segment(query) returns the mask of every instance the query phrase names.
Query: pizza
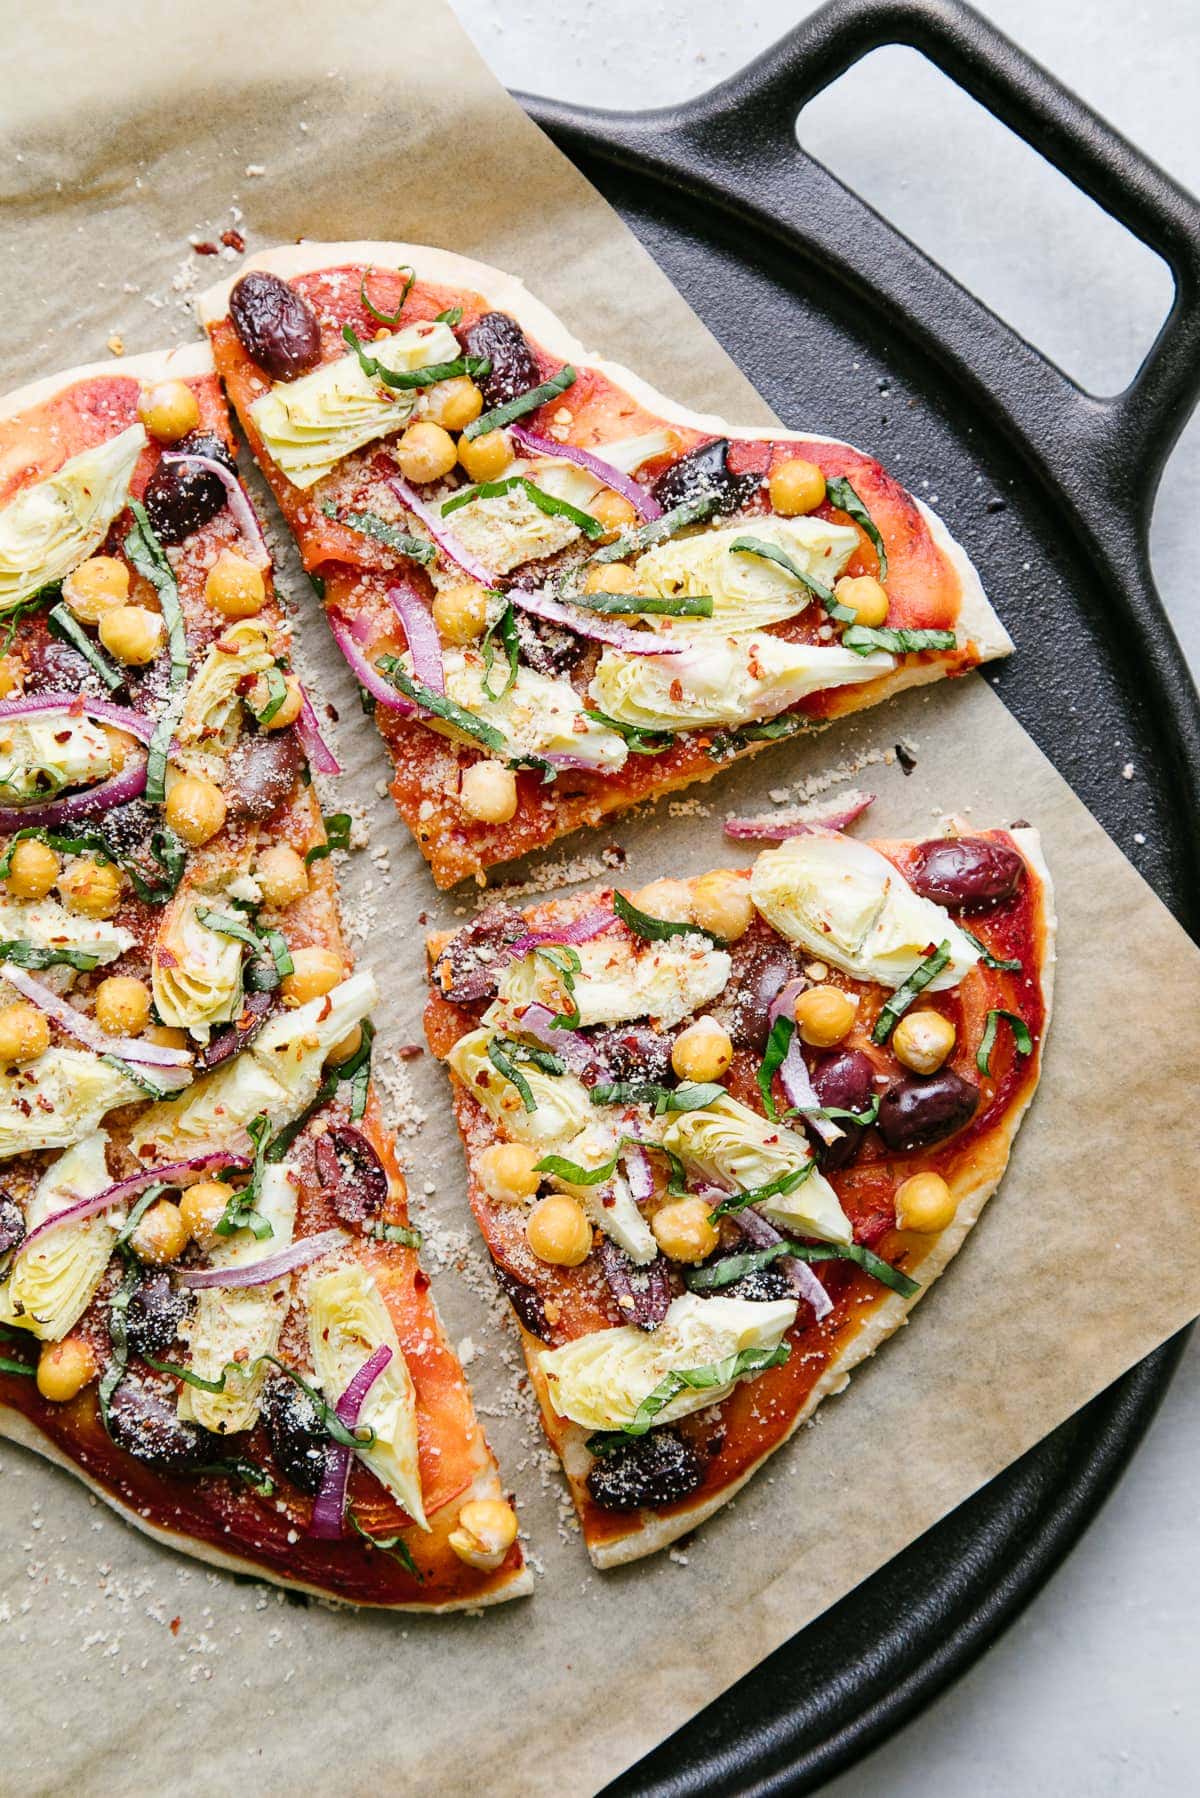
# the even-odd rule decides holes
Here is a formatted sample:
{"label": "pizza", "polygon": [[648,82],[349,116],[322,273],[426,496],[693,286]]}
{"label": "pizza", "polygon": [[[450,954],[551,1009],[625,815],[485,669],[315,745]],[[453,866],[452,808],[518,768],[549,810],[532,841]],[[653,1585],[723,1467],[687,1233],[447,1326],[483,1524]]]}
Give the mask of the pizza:
{"label": "pizza", "polygon": [[524,912],[493,902],[457,932],[430,938],[429,1044],[448,1069],[467,1163],[471,1207],[517,1321],[546,1432],[563,1463],[593,1563],[602,1568],[635,1559],[678,1539],[722,1505],[899,1324],[959,1249],[1001,1178],[1016,1130],[1036,1088],[1051,1009],[1055,922],[1051,887],[1036,831],[1024,826],[910,842],[868,842],[803,816],[771,827],[752,867],[548,900]]}
{"label": "pizza", "polygon": [[592,357],[514,277],[447,251],[412,244],[302,244],[264,252],[198,302],[218,367],[253,452],[295,536],[335,637],[374,712],[396,771],[391,792],[441,887],[649,798],[711,777],[729,762],[915,685],[963,672],[1012,648],[967,557],[935,514],[868,456],[841,442],[793,431],[738,428],[674,404],[621,365]]}
{"label": "pizza", "polygon": [[329,842],[309,771],[337,771],[290,661],[290,628],[276,602],[263,534],[236,474],[229,421],[208,347],[199,346],[44,379],[0,403],[0,1366],[0,1432],[62,1465],[149,1536],[219,1566],[356,1603],[426,1610],[479,1606],[529,1590],[516,1521],[420,1264],[394,1145],[371,1081],[373,976],[355,969],[341,931]]}

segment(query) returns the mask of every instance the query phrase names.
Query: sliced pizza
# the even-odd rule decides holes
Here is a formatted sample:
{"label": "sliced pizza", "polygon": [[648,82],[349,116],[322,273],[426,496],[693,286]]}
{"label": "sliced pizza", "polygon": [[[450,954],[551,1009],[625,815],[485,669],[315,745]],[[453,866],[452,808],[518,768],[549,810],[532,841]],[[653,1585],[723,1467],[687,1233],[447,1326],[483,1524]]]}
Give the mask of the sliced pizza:
{"label": "sliced pizza", "polygon": [[591,1558],[600,1568],[635,1559],[677,1539],[722,1505],[900,1323],[959,1248],[1001,1178],[1016,1130],[1036,1088],[1051,1005],[1055,923],[1050,883],[1034,830],[1024,827],[917,842],[869,842],[803,823],[744,870],[657,881],[632,896],[610,890],[544,902],[523,913],[495,903],[453,935],[432,938],[428,1041],[450,1071],[474,1214],[516,1318],[547,1433],[564,1464]]}
{"label": "sliced pizza", "polygon": [[336,771],[289,660],[290,630],[276,604],[263,536],[236,474],[227,412],[206,346],[43,379],[0,403],[0,1151],[0,1432],[57,1462],[150,1536],[218,1566],[358,1603],[435,1610],[490,1603],[528,1590],[515,1519],[419,1263],[403,1178],[371,1084],[373,976],[354,970],[342,935],[327,837],[305,761]]}
{"label": "sliced pizza", "polygon": [[622,366],[592,357],[517,280],[483,264],[425,245],[304,243],[263,253],[198,302],[228,394],[293,532],[336,639],[373,708],[395,766],[393,798],[443,887],[639,801],[710,777],[729,761],[914,685],[961,672],[1012,648],[968,559],[938,518],[871,458],[843,443],[798,432],[741,429],[674,404]]}

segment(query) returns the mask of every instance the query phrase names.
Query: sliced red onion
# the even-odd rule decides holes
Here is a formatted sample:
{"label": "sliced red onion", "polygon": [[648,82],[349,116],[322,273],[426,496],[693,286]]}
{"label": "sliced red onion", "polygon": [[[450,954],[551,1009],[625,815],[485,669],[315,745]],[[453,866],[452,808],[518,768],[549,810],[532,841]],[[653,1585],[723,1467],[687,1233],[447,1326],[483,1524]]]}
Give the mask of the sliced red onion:
{"label": "sliced red onion", "polygon": [[524,610],[551,623],[570,629],[578,635],[616,648],[623,653],[638,656],[661,656],[681,654],[692,645],[682,640],[671,639],[651,630],[636,630],[629,626],[609,621],[598,615],[567,605],[546,595],[519,588],[511,588],[507,596]]}
{"label": "sliced red onion", "polygon": [[[308,1535],[322,1539],[338,1539],[342,1536],[346,1495],[352,1450],[342,1444],[334,1443],[328,1452],[322,1486],[314,1502]],[[391,1360],[393,1351],[386,1345],[381,1345],[355,1374],[334,1409],[338,1420],[352,1431],[357,1425],[363,1403],[372,1385]]]}
{"label": "sliced red onion", "polygon": [[604,1237],[599,1250],[602,1269],[624,1320],[647,1332],[657,1329],[664,1320],[671,1302],[671,1291],[666,1260],[660,1255],[646,1267],[637,1267],[612,1240]]}
{"label": "sliced red onion", "polygon": [[538,1002],[526,1006],[520,1017],[520,1029],[557,1055],[573,1070],[582,1074],[592,1073],[599,1064],[589,1042],[572,1031],[555,1028],[554,1021],[558,1015],[551,1008]]}
{"label": "sliced red onion", "polygon": [[606,485],[626,497],[644,521],[654,520],[662,515],[662,506],[633,477],[625,474],[590,451],[537,434],[517,423],[510,427],[512,436],[526,448],[535,454],[567,461],[585,469]]}
{"label": "sliced red onion", "polygon": [[69,796],[18,808],[0,807],[0,831],[13,831],[29,827],[50,827],[131,801],[141,795],[147,783],[147,762],[143,759],[97,785]]}
{"label": "sliced red onion", "polygon": [[398,583],[389,587],[387,597],[402,623],[416,681],[437,695],[445,697],[444,672],[440,642],[430,609],[421,595],[410,585]]}
{"label": "sliced red onion", "polygon": [[[789,1104],[805,1112],[812,1112],[821,1109],[821,1101],[812,1084],[811,1076],[801,1050],[799,1032],[794,1029],[787,1053],[778,1071],[780,1080]],[[780,1016],[794,1017],[795,1000],[808,986],[807,980],[797,977],[784,985],[777,994],[768,1011],[768,1028],[772,1027]],[[810,1115],[806,1120],[827,1145],[841,1138],[845,1133],[833,1120]]]}
{"label": "sliced red onion", "polygon": [[27,972],[14,965],[7,963],[0,965],[0,975],[64,1030],[98,1054],[114,1055],[126,1061],[159,1068],[186,1068],[191,1066],[191,1058],[187,1051],[153,1044],[140,1039],[109,1036],[92,1018],[81,1012]]}
{"label": "sliced red onion", "polygon": [[553,945],[575,946],[589,941],[613,927],[616,921],[612,911],[593,910],[582,915],[566,925],[532,930],[506,947],[512,959],[520,959],[536,948]]}
{"label": "sliced red onion", "polygon": [[22,1246],[26,1248],[42,1234],[63,1224],[76,1222],[122,1202],[156,1183],[176,1184],[183,1174],[203,1172],[218,1166],[241,1172],[250,1166],[245,1156],[218,1151],[192,1158],[149,1167],[106,1188],[99,1193],[65,1208],[46,1219],[27,1235]]}
{"label": "sliced red onion", "polygon": [[162,459],[164,463],[189,465],[207,474],[217,477],[225,488],[229,509],[241,533],[254,552],[248,559],[261,568],[270,567],[270,556],[255,512],[236,475],[215,459],[191,452],[166,451]]}
{"label": "sliced red onion", "polygon": [[25,716],[53,710],[62,710],[77,716],[81,714],[112,724],[146,744],[150,742],[155,726],[155,720],[142,713],[77,691],[57,690],[0,702],[0,720]]}
{"label": "sliced red onion", "polygon": [[466,549],[444,524],[438,506],[423,499],[406,479],[397,472],[388,478],[388,484],[403,503],[422,523],[439,549],[473,578],[488,588],[495,587],[497,577]]}
{"label": "sliced red onion", "polygon": [[842,831],[854,822],[873,802],[875,794],[857,793],[851,802],[838,810],[823,814],[798,817],[787,812],[753,818],[741,817],[728,818],[724,826],[725,834],[735,840],[782,842],[795,837],[825,831]]}
{"label": "sliced red onion", "polygon": [[623,1152],[624,1169],[631,1197],[639,1206],[653,1197],[655,1188],[653,1169],[646,1149],[641,1143],[631,1142],[625,1145]]}
{"label": "sliced red onion", "polygon": [[333,609],[328,609],[327,617],[334,639],[359,683],[383,708],[411,717],[418,715],[418,708],[396,690],[374,666],[360,647],[350,622]]}
{"label": "sliced red onion", "polygon": [[301,688],[301,708],[296,724],[296,730],[310,765],[319,773],[326,775],[339,775],[343,770],[323,738],[315,710],[306,691]]}
{"label": "sliced red onion", "polygon": [[333,1252],[350,1240],[342,1230],[332,1229],[293,1244],[277,1253],[255,1261],[183,1272],[179,1277],[179,1283],[193,1290],[213,1288],[241,1288],[268,1283]]}
{"label": "sliced red onion", "polygon": [[[833,1309],[832,1300],[810,1264],[794,1256],[781,1256],[777,1263],[787,1276],[798,1296],[810,1305],[816,1322],[821,1322]],[[771,1247],[785,1239],[770,1223],[751,1207],[733,1215],[733,1220],[748,1240],[758,1247]]]}

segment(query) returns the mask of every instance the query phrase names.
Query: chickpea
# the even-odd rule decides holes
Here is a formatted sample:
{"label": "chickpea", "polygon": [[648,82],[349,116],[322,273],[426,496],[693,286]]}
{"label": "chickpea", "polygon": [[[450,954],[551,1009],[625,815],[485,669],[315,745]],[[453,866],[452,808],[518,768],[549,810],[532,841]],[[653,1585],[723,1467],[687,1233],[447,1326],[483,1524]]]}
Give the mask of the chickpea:
{"label": "chickpea", "polygon": [[481,391],[469,377],[459,376],[440,382],[426,390],[424,418],[448,431],[461,431],[481,414],[483,407],[483,397]]}
{"label": "chickpea", "polygon": [[482,1570],[495,1570],[501,1565],[517,1535],[517,1518],[512,1506],[502,1500],[490,1499],[473,1499],[466,1502],[461,1508],[455,1529],[449,1534],[448,1541],[455,1554],[466,1563]]}
{"label": "chickpea", "polygon": [[697,925],[730,944],[741,938],[749,927],[753,913],[748,880],[728,870],[716,870],[699,877],[691,887],[691,906],[692,916]]}
{"label": "chickpea", "polygon": [[627,498],[612,489],[603,489],[595,495],[588,508],[591,515],[604,525],[607,536],[615,537],[628,527],[638,523],[638,515],[635,508]]}
{"label": "chickpea", "polygon": [[127,976],[110,976],[100,983],[95,995],[95,1020],[105,1032],[114,1036],[139,1034],[149,1022],[151,997],[149,990],[141,980]]}
{"label": "chickpea", "polygon": [[810,461],[797,457],[778,463],[768,477],[768,488],[773,510],[778,514],[789,516],[808,514],[822,504],[826,496],[826,479],[820,467]]}
{"label": "chickpea", "polygon": [[794,1014],[801,1040],[812,1047],[829,1048],[842,1041],[854,1024],[858,1007],[858,999],[833,985],[819,985],[808,989],[797,996],[794,1006]]}
{"label": "chickpea", "polygon": [[458,460],[471,482],[485,482],[494,480],[504,473],[514,459],[511,442],[504,430],[494,430],[472,439],[460,438],[457,447]]}
{"label": "chickpea", "polygon": [[138,416],[148,433],[160,442],[175,443],[197,427],[200,417],[198,404],[192,389],[182,380],[172,380],[157,384],[141,393],[138,405]]}
{"label": "chickpea", "polygon": [[517,1143],[494,1143],[484,1150],[479,1161],[480,1178],[489,1197],[497,1203],[514,1203],[533,1198],[537,1192],[541,1177],[535,1170],[538,1152],[530,1146]]}
{"label": "chickpea", "polygon": [[702,1082],[718,1080],[728,1070],[733,1058],[733,1044],[727,1031],[712,1017],[706,1016],[699,1019],[676,1038],[671,1053],[672,1067],[681,1080]]}
{"label": "chickpea", "polygon": [[222,550],[206,576],[204,594],[206,602],[216,611],[229,619],[240,619],[254,616],[261,612],[266,602],[266,589],[262,570],[244,556],[231,550]]}
{"label": "chickpea", "polygon": [[884,624],[887,616],[889,603],[886,591],[879,581],[872,576],[865,575],[856,577],[842,577],[834,584],[835,597],[840,604],[854,611],[856,624],[870,628],[876,628]]}
{"label": "chickpea", "polygon": [[638,581],[633,569],[626,564],[616,562],[597,565],[590,568],[583,582],[583,592],[590,594],[604,594],[625,595],[639,592]]}
{"label": "chickpea", "polygon": [[203,776],[183,775],[172,783],[166,797],[164,811],[166,822],[186,844],[195,848],[207,842],[220,831],[225,821],[227,808],[223,793],[215,783]]}
{"label": "chickpea", "polygon": [[164,628],[162,617],[143,605],[118,605],[101,615],[98,626],[99,639],[104,648],[121,662],[133,666],[143,666],[153,661],[160,650]]}
{"label": "chickpea", "polygon": [[85,624],[97,625],[102,615],[127,601],[130,589],[130,572],[123,562],[113,557],[98,555],[84,561],[64,580],[62,590],[64,600],[75,617]]}
{"label": "chickpea", "polygon": [[183,1194],[178,1208],[189,1239],[203,1245],[212,1237],[234,1193],[234,1188],[228,1183],[217,1180],[202,1180],[188,1188]]}
{"label": "chickpea", "polygon": [[285,844],[275,844],[264,850],[257,859],[254,875],[265,904],[273,908],[282,909],[303,897],[309,891],[309,875],[303,859],[296,850]]}
{"label": "chickpea", "polygon": [[35,839],[25,839],[14,847],[6,884],[9,892],[14,897],[25,900],[38,900],[48,895],[57,881],[61,866],[59,856],[49,846]]}
{"label": "chickpea", "polygon": [[954,1024],[940,1013],[931,1009],[919,1009],[906,1013],[896,1026],[891,1041],[893,1051],[901,1063],[916,1073],[932,1074],[941,1067],[955,1046],[956,1032]]}
{"label": "chickpea", "polygon": [[360,1048],[363,1040],[361,1025],[356,1025],[347,1034],[331,1047],[326,1056],[326,1065],[339,1066],[350,1059]]}
{"label": "chickpea", "polygon": [[19,692],[23,685],[25,670],[24,665],[20,657],[14,654],[0,655],[0,699],[8,698]]}
{"label": "chickpea", "polygon": [[555,1193],[540,1200],[530,1213],[526,1226],[526,1236],[530,1249],[537,1258],[547,1264],[572,1267],[580,1265],[592,1250],[592,1227],[581,1205],[567,1194]]}
{"label": "chickpea", "polygon": [[517,810],[517,786],[514,772],[499,761],[483,760],[472,764],[465,769],[461,778],[460,795],[461,808],[468,817],[484,823],[501,823],[511,819]]}
{"label": "chickpea", "polygon": [[190,1049],[190,1040],[186,1030],[159,1024],[152,1024],[146,1028],[142,1034],[147,1042],[166,1048],[183,1049]]}
{"label": "chickpea", "polygon": [[75,914],[102,920],[112,918],[119,906],[123,882],[121,872],[113,863],[96,861],[88,856],[76,860],[60,875],[57,883],[59,892],[67,909]]}
{"label": "chickpea", "polygon": [[940,1233],[952,1223],[956,1214],[957,1202],[946,1180],[935,1171],[924,1171],[912,1175],[901,1183],[895,1194],[896,1220],[900,1228],[924,1234]]}
{"label": "chickpea", "polygon": [[425,483],[441,479],[455,466],[457,455],[455,441],[440,424],[424,421],[419,421],[409,426],[394,446],[393,456],[403,475],[410,481]]}
{"label": "chickpea", "polygon": [[282,979],[280,986],[281,997],[287,1005],[298,1006],[332,991],[346,976],[345,966],[340,956],[334,951],[318,946],[308,946],[292,951],[293,972]]}
{"label": "chickpea", "polygon": [[50,1042],[49,1026],[43,1014],[32,1004],[18,1003],[0,1009],[0,1065],[23,1064],[33,1061],[46,1052]]}
{"label": "chickpea", "polygon": [[179,1206],[166,1199],[160,1199],[150,1206],[132,1233],[130,1245],[140,1260],[157,1265],[165,1265],[177,1259],[189,1241],[189,1232]]}
{"label": "chickpea", "polygon": [[662,1252],[672,1260],[692,1264],[703,1262],[718,1246],[719,1233],[712,1221],[708,1202],[696,1194],[668,1202],[655,1213],[651,1223],[653,1234]]}
{"label": "chickpea", "polygon": [[68,1336],[57,1342],[45,1342],[40,1352],[35,1383],[42,1396],[52,1402],[63,1403],[73,1398],[97,1376],[98,1368],[95,1353],[83,1338]]}
{"label": "chickpea", "polygon": [[461,646],[477,640],[486,628],[488,603],[487,594],[483,586],[476,581],[467,581],[441,589],[432,602],[432,613],[435,625],[442,640],[451,645]]}
{"label": "chickpea", "polygon": [[631,903],[640,910],[654,917],[680,922],[693,922],[691,889],[687,882],[669,877],[664,877],[649,883],[631,896]]}
{"label": "chickpea", "polygon": [[[282,729],[294,724],[302,709],[303,693],[299,680],[294,675],[288,675],[284,677],[286,695],[269,719],[260,720],[261,728],[268,731]],[[269,700],[269,690],[265,678],[260,676],[254,683],[250,694],[251,710],[264,710]]]}

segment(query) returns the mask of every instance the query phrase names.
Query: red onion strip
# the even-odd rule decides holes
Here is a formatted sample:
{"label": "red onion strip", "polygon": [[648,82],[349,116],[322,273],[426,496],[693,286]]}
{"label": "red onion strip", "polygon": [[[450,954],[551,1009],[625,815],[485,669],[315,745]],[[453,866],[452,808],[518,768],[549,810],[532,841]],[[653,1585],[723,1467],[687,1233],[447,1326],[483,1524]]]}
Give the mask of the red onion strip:
{"label": "red onion strip", "polygon": [[288,1248],[257,1260],[217,1267],[184,1271],[179,1277],[179,1284],[194,1290],[213,1288],[241,1288],[268,1283],[337,1250],[349,1241],[347,1234],[336,1228],[291,1244]]}
{"label": "red onion strip", "polygon": [[166,451],[163,456],[163,462],[172,465],[189,465],[219,479],[226,491],[228,507],[237,525],[253,552],[250,558],[260,568],[270,567],[270,556],[255,512],[237,477],[215,459],[190,452]]}
{"label": "red onion strip", "polygon": [[359,683],[383,708],[411,717],[418,715],[416,707],[393,687],[373,665],[356,640],[353,626],[340,614],[329,608],[327,617],[334,639]]}
{"label": "red onion strip", "polygon": [[26,1236],[21,1246],[22,1252],[45,1232],[67,1223],[73,1223],[122,1202],[155,1183],[177,1184],[181,1176],[190,1172],[203,1172],[218,1166],[238,1171],[247,1169],[250,1162],[243,1156],[219,1151],[184,1160],[153,1166],[108,1187],[98,1194],[67,1207],[46,1219]]}
{"label": "red onion strip", "polygon": [[296,724],[296,730],[310,765],[319,773],[326,775],[339,775],[342,771],[341,766],[323,739],[314,707],[306,691],[301,688],[301,709]]}
{"label": "red onion strip", "polygon": [[[833,1309],[832,1300],[810,1264],[796,1257],[788,1255],[779,1258],[778,1264],[788,1277],[796,1293],[811,1306],[816,1323],[822,1321]],[[751,1207],[734,1215],[734,1221],[748,1240],[758,1247],[770,1247],[785,1240],[781,1234],[764,1218]]]}
{"label": "red onion strip", "polygon": [[629,626],[606,620],[602,617],[528,590],[512,588],[507,596],[526,612],[552,623],[570,629],[578,635],[614,647],[623,653],[638,656],[658,656],[679,655],[692,646],[685,641],[669,639],[653,631],[636,630]]}
{"label": "red onion strip", "polygon": [[0,721],[34,715],[45,711],[62,710],[77,716],[84,715],[112,724],[146,744],[150,742],[155,726],[155,720],[142,713],[76,691],[57,690],[0,702]]}
{"label": "red onion strip", "polygon": [[414,679],[437,695],[445,697],[444,672],[440,642],[430,609],[420,594],[411,586],[397,583],[388,588],[387,598],[401,620],[412,661]]}
{"label": "red onion strip", "polygon": [[[805,1111],[820,1110],[820,1099],[812,1085],[811,1077],[802,1053],[798,1031],[794,1030],[785,1058],[778,1071],[780,1080],[790,1105]],[[788,982],[780,989],[768,1012],[769,1028],[782,1016],[794,1017],[794,1006],[797,996],[808,987],[805,980],[797,978]],[[813,1116],[806,1119],[826,1145],[838,1140],[845,1134],[833,1120]]]}
{"label": "red onion strip", "polygon": [[[334,1443],[328,1452],[322,1486],[314,1502],[308,1534],[319,1539],[339,1539],[343,1533],[343,1521],[352,1450],[342,1444]],[[334,1408],[338,1420],[350,1430],[356,1427],[364,1401],[370,1388],[392,1358],[391,1348],[382,1344],[354,1376]]]}
{"label": "red onion strip", "polygon": [[822,815],[788,819],[787,814],[754,818],[736,817],[728,818],[724,826],[725,834],[736,840],[782,842],[795,837],[826,831],[841,831],[857,820],[873,802],[875,795],[863,793],[857,795],[852,803],[837,811]]}
{"label": "red onion strip", "polygon": [[623,1148],[623,1158],[627,1183],[634,1202],[640,1205],[652,1198],[654,1193],[654,1179],[652,1166],[645,1147],[635,1142],[629,1142]]}
{"label": "red onion strip", "polygon": [[473,578],[490,589],[496,585],[496,576],[471,554],[443,524],[438,506],[425,501],[403,476],[397,473],[388,478],[388,484],[408,509],[424,526],[439,549]]}
{"label": "red onion strip", "polygon": [[616,920],[611,912],[596,910],[584,914],[567,925],[531,930],[508,946],[508,953],[514,959],[520,959],[536,948],[554,945],[574,946],[589,941],[613,927]]}
{"label": "red onion strip", "polygon": [[14,831],[29,827],[52,827],[136,799],[144,791],[147,779],[147,765],[144,760],[134,764],[95,786],[66,797],[18,808],[0,808],[0,831]]}
{"label": "red onion strip", "polygon": [[649,492],[630,476],[623,473],[597,455],[587,450],[540,435],[519,424],[509,427],[513,437],[534,454],[568,461],[587,470],[606,485],[626,497],[643,520],[649,521],[662,516],[662,508]]}
{"label": "red onion strip", "polygon": [[555,1028],[554,1021],[558,1014],[540,1002],[533,1002],[520,1015],[520,1029],[557,1055],[569,1066],[579,1073],[590,1073],[597,1064],[597,1058],[588,1042],[569,1030]]}
{"label": "red onion strip", "polygon": [[14,965],[0,963],[0,975],[11,985],[64,1030],[98,1054],[114,1055],[126,1061],[161,1068],[186,1068],[191,1066],[191,1057],[187,1051],[160,1046],[139,1039],[109,1036],[92,1018],[81,1012],[27,972]]}

